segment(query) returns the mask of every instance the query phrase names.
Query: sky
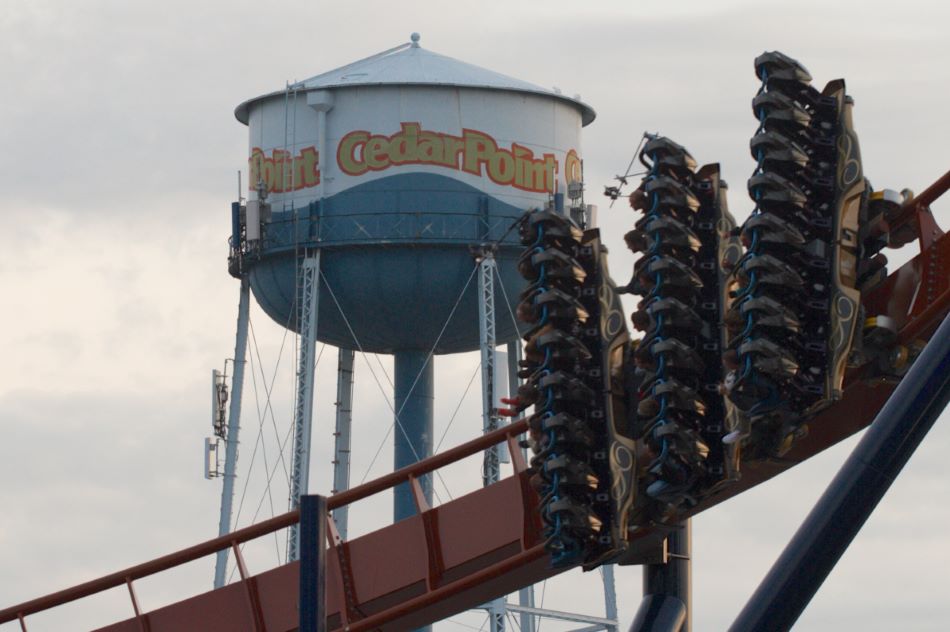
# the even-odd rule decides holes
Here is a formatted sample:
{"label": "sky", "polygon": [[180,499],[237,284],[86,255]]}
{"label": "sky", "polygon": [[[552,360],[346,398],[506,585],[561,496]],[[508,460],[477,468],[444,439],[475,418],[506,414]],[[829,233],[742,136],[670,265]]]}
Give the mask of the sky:
{"label": "sky", "polygon": [[[233,108],[242,101],[407,41],[411,32],[422,33],[422,47],[582,98],[599,113],[582,137],[589,202],[598,203],[614,279],[624,283],[634,260],[621,241],[635,218],[622,203],[610,209],[598,192],[625,168],[643,131],[662,132],[688,147],[700,163],[719,162],[731,186],[730,206],[740,220],[752,209],[743,184],[753,167],[747,141],[755,129],[749,102],[757,87],[751,61],[764,50],[781,50],[806,64],[818,84],[843,76],[853,97],[866,174],[876,187],[922,189],[948,169],[944,141],[950,137],[950,44],[945,35],[950,6],[937,2],[696,2],[484,2],[467,4],[420,1],[358,3],[5,0],[0,4],[0,184],[0,289],[4,295],[0,344],[0,608],[163,555],[216,535],[221,483],[202,477],[202,441],[209,433],[209,373],[233,353],[238,285],[226,272],[230,204],[237,194],[236,171],[246,165],[247,129],[233,118]],[[950,429],[945,413],[801,618],[800,630],[942,630],[949,615],[950,551],[943,535],[950,526],[950,478],[943,462]],[[694,519],[694,630],[726,629],[853,447],[854,439]],[[286,510],[286,461],[276,450],[292,419],[294,341],[255,306],[239,466],[240,526]],[[391,469],[391,357],[357,357],[353,482],[371,479]],[[436,358],[436,432],[443,449],[478,435],[481,425],[477,382],[465,392],[479,363],[476,353]],[[329,492],[336,351],[326,346],[318,366],[311,489]],[[120,591],[36,618],[30,629],[67,630],[100,626],[132,614]],[[209,557],[172,574],[136,584],[146,610],[210,588],[214,561]],[[597,573],[572,572],[537,589],[546,606],[598,615],[603,612]],[[640,599],[640,568],[616,569],[621,626],[628,628]],[[436,488],[442,501],[478,487],[478,462],[470,460],[446,472]],[[379,528],[389,514],[389,498],[358,504],[350,515],[353,536]],[[278,537],[247,549],[252,572],[273,567],[284,544]],[[468,612],[436,626],[439,631],[479,628],[485,615]],[[934,206],[939,222],[950,225],[950,203]],[[546,620],[545,630],[566,629]]]}

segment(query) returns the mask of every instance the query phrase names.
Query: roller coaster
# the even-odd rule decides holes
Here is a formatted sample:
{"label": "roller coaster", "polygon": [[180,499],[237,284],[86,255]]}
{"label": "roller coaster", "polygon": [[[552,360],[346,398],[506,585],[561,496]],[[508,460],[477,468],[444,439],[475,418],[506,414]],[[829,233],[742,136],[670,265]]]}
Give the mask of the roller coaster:
{"label": "roller coaster", "polygon": [[[741,226],[730,215],[718,164],[699,166],[688,150],[664,136],[646,135],[637,154],[646,171],[628,201],[641,216],[624,240],[640,256],[629,284],[618,287],[611,281],[599,235],[551,208],[528,211],[516,226],[525,249],[518,266],[527,283],[517,311],[526,326],[521,388],[506,412],[519,420],[452,449],[329,497],[317,515],[293,511],[142,564],[0,611],[0,623],[17,621],[25,632],[31,615],[117,587],[128,588],[130,614],[99,632],[297,631],[304,611],[316,606],[300,599],[301,576],[325,575],[320,622],[328,630],[406,630],[434,622],[578,566],[591,569],[608,562],[646,565],[648,582],[633,630],[681,630],[688,598],[662,582],[677,561],[674,541],[686,520],[794,466],[872,424],[871,430],[821,502],[831,503],[864,484],[847,516],[824,504],[821,515],[836,522],[837,536],[814,522],[795,539],[734,626],[735,630],[788,629],[821,582],[820,572],[802,576],[801,557],[819,551],[829,570],[947,402],[950,349],[950,239],[935,222],[930,206],[950,187],[949,171],[919,194],[874,189],[864,174],[843,79],[816,90],[803,66],[778,52],[755,59],[761,87],[752,105],[759,126],[749,145],[756,166],[747,186],[756,208]],[[134,582],[229,548],[235,555],[239,581],[145,613],[139,605]],[[499,444],[508,444],[513,475],[432,508],[419,481],[435,471]],[[342,540],[326,513],[404,484],[410,487],[418,514],[354,539]],[[315,541],[300,561],[252,574],[242,557],[242,544],[298,523]],[[883,251],[917,241],[920,254],[888,274]],[[641,338],[629,335],[620,294],[641,297],[630,319]],[[888,452],[872,483],[861,472]],[[618,200],[620,187],[610,187],[607,194]],[[788,598],[790,584],[803,596]],[[785,605],[776,605],[783,585]]]}

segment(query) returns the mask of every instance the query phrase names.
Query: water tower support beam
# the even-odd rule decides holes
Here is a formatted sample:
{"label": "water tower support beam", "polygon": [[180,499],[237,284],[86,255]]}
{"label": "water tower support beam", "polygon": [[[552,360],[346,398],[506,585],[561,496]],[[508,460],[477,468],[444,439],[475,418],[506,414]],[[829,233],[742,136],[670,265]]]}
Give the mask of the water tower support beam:
{"label": "water tower support beam", "polygon": [[[238,444],[244,371],[246,362],[246,350],[248,333],[250,285],[247,276],[242,276],[240,284],[240,293],[233,365],[233,370],[226,437],[226,451],[219,525],[219,537],[230,533],[232,508],[238,451]],[[215,589],[224,586],[226,575],[228,549],[217,551],[214,584]]]}
{"label": "water tower support beam", "polygon": [[[292,510],[298,508],[300,497],[308,493],[315,361],[315,351],[317,336],[317,322],[320,269],[320,249],[304,258],[301,264],[298,283],[299,291],[298,296],[301,309],[300,328],[300,341],[295,411],[293,467],[292,471],[290,505]],[[298,524],[291,527],[288,540],[288,561],[295,561],[299,559],[299,539]]]}
{"label": "water tower support beam", "polygon": [[[334,435],[335,439],[333,493],[336,494],[349,488],[350,476],[351,432],[355,352],[353,350],[340,348],[338,366],[338,384],[336,404],[336,427]],[[347,537],[348,505],[333,510],[333,516],[339,534],[345,541]]]}
{"label": "water tower support beam", "polygon": [[[497,273],[494,253],[486,247],[475,255],[478,266],[478,287],[483,419],[483,430],[486,434],[498,428],[502,423],[497,411],[498,396],[495,392],[496,371],[497,365],[494,278]],[[500,481],[500,459],[499,446],[495,445],[485,450],[482,475],[484,487]],[[493,600],[487,604],[490,622],[489,632],[503,632],[505,628],[506,599],[502,597]]]}
{"label": "water tower support beam", "polygon": [[[606,564],[602,566],[605,603],[605,618],[614,620],[618,620],[618,614],[615,585],[614,570],[615,564]],[[605,628],[606,632],[618,632],[618,625],[612,625]]]}
{"label": "water tower support beam", "polygon": [[[396,413],[394,436],[394,469],[399,469],[431,456],[433,451],[434,404],[434,382],[433,357],[426,351],[407,350],[394,352],[394,401]],[[394,522],[417,514],[411,489],[406,482],[394,487]],[[427,474],[419,479],[427,502],[432,505],[432,474]]]}
{"label": "water tower support beam", "polygon": [[[483,430],[486,434],[500,427],[501,419],[497,411],[498,400],[495,388],[497,360],[496,349],[496,332],[494,282],[496,263],[493,253],[487,249],[479,254],[478,265],[479,319],[480,335],[483,423]],[[500,458],[498,446],[494,446],[485,451],[483,470],[483,485],[487,486],[500,480]]]}

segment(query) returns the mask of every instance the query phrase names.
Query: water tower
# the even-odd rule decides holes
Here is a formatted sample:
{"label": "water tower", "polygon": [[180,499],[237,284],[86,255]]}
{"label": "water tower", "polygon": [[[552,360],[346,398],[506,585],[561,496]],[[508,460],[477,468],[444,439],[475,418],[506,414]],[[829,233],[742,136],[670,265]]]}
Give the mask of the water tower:
{"label": "water tower", "polygon": [[[234,115],[249,128],[247,202],[233,205],[230,272],[242,280],[242,311],[246,315],[248,286],[262,309],[276,322],[301,334],[291,502],[307,491],[315,345],[317,340],[340,348],[340,374],[335,491],[348,486],[349,418],[346,400],[351,392],[354,351],[394,354],[395,464],[396,469],[432,454],[434,381],[432,355],[481,350],[486,429],[496,422],[492,392],[495,345],[517,341],[517,332],[506,308],[494,319],[494,289],[515,300],[523,285],[515,264],[521,250],[511,225],[525,210],[561,200],[569,182],[580,182],[580,129],[594,119],[594,110],[577,99],[425,50],[414,33],[411,42],[239,104]],[[406,487],[395,490],[394,511],[396,521],[416,512]],[[230,501],[223,497],[221,532],[230,526]],[[242,317],[239,321],[236,358],[244,358],[241,339]],[[227,439],[228,457],[236,448],[236,436]],[[225,471],[225,497],[235,475]],[[238,362],[232,383],[239,389]],[[291,537],[290,556],[294,557],[295,538]]]}

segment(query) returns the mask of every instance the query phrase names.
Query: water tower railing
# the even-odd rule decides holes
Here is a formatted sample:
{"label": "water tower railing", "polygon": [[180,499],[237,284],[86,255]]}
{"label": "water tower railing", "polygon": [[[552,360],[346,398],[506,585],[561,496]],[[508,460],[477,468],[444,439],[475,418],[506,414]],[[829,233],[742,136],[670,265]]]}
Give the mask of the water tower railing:
{"label": "water tower railing", "polygon": [[520,216],[449,211],[401,212],[356,212],[319,215],[306,208],[297,211],[275,213],[265,228],[264,249],[270,253],[298,247],[319,246],[323,247],[394,243],[423,243],[437,245],[468,245],[503,240],[504,245],[517,245],[517,234],[508,229]]}
{"label": "water tower railing", "polygon": [[[19,620],[22,631],[27,631],[25,617],[124,585],[128,590],[135,619],[144,627],[148,613],[142,612],[133,582],[183,565],[229,548],[234,554],[240,579],[250,612],[259,621],[264,619],[254,577],[249,574],[240,545],[299,523],[299,511],[292,511],[136,566],[131,567],[67,589],[0,610],[0,624]],[[520,476],[528,469],[517,438],[528,429],[527,420],[520,420],[497,430],[376,479],[328,497],[327,508],[331,511],[385,491],[407,481],[412,486],[416,506],[424,520],[428,508],[420,483],[421,477],[503,442],[507,443],[512,456],[513,476]],[[347,623],[345,628],[352,632],[373,629],[387,622],[472,588],[494,577],[538,560],[547,554],[536,534],[532,533],[523,551],[498,563],[443,584],[419,596],[364,618]],[[328,520],[330,547],[337,555],[344,544],[336,533],[335,524],[332,519]],[[426,527],[426,539],[430,550],[438,546],[438,534]],[[524,503],[532,503],[537,499],[525,487]]]}

